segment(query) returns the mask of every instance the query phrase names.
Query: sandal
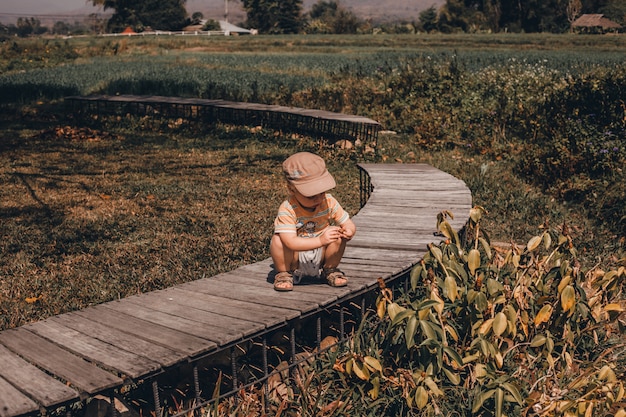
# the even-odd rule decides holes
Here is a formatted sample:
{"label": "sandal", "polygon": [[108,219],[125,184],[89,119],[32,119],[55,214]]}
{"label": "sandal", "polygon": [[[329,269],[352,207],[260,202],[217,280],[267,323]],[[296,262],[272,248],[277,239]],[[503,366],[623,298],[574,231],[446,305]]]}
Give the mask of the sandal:
{"label": "sandal", "polygon": [[322,277],[326,280],[327,284],[333,287],[342,287],[347,285],[347,279],[345,275],[342,271],[337,268],[324,268]]}
{"label": "sandal", "polygon": [[293,291],[293,275],[289,272],[280,272],[275,275],[274,281],[274,290],[279,291]]}

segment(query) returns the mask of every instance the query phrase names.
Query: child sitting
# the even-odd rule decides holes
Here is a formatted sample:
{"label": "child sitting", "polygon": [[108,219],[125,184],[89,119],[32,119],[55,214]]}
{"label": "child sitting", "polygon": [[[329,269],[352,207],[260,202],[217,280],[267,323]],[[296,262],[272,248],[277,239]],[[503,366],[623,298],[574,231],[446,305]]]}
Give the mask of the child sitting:
{"label": "child sitting", "polygon": [[308,152],[300,152],[289,157],[282,165],[290,197],[280,205],[274,224],[274,233],[270,245],[270,253],[277,273],[274,280],[274,289],[278,291],[293,291],[294,276],[296,285],[303,276],[321,278],[330,286],[339,287],[347,285],[347,277],[337,268],[344,253],[346,242],[353,238],[357,228],[339,203],[328,191],[336,186],[335,180],[328,171],[323,158]]}

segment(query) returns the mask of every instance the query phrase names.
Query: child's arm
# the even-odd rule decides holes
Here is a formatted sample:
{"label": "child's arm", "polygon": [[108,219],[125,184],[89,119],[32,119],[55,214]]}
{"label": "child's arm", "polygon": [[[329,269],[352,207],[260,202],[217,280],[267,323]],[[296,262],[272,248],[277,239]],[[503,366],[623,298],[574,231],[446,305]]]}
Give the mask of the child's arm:
{"label": "child's arm", "polygon": [[284,246],[293,251],[305,251],[314,249],[325,246],[344,237],[344,231],[342,227],[330,226],[319,236],[315,237],[300,237],[293,233],[279,233],[280,238]]}
{"label": "child's arm", "polygon": [[346,240],[351,240],[354,236],[356,232],[356,226],[351,219],[349,219],[341,225],[341,237]]}

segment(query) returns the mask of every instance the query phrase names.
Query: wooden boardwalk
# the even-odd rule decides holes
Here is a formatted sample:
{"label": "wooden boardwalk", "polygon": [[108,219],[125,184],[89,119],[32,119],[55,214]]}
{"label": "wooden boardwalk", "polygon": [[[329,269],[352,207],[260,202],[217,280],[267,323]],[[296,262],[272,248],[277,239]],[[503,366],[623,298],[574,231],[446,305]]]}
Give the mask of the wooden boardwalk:
{"label": "wooden boardwalk", "polygon": [[270,259],[218,275],[56,316],[17,328],[0,332],[0,417],[9,417],[53,411],[59,407],[119,388],[131,383],[148,380],[166,369],[189,363],[200,356],[226,349],[239,341],[278,328],[297,318],[309,315],[351,298],[355,294],[376,289],[379,276],[388,280],[403,274],[422,258],[427,249],[427,244],[439,240],[434,236],[437,213],[447,209],[456,215],[451,225],[457,229],[466,223],[472,203],[471,193],[462,181],[425,164],[361,164],[366,175],[369,198],[354,219],[358,232],[348,246],[341,267],[350,278],[349,286],[335,289],[325,285],[302,285],[287,293],[276,293],[271,285],[272,268]]}
{"label": "wooden boardwalk", "polygon": [[131,114],[143,116],[147,115],[156,117],[193,119],[211,122],[216,121],[240,125],[258,126],[307,134],[323,137],[325,141],[332,142],[342,139],[360,140],[364,144],[375,147],[381,126],[379,122],[365,117],[321,110],[256,103],[225,101],[227,100],[155,96],[120,95],[65,96],[71,114],[79,115],[90,114],[113,114],[120,115]]}

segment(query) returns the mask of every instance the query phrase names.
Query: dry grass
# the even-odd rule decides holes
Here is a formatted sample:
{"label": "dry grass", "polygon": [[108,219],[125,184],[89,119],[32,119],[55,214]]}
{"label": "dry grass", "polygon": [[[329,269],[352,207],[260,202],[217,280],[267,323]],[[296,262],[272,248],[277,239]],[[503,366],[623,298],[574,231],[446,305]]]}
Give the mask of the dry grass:
{"label": "dry grass", "polygon": [[[279,165],[291,152],[316,145],[299,137],[286,137],[244,128],[220,127],[198,131],[199,126],[165,126],[131,130],[119,129],[120,122],[97,129],[52,123],[53,128],[35,129],[26,125],[3,129],[0,159],[0,232],[0,307],[2,312],[0,328],[10,328],[52,315],[218,273],[266,258],[275,210],[285,194]],[[337,192],[353,213],[358,205],[358,175],[354,164],[343,164],[340,158],[328,163],[339,181]]]}

